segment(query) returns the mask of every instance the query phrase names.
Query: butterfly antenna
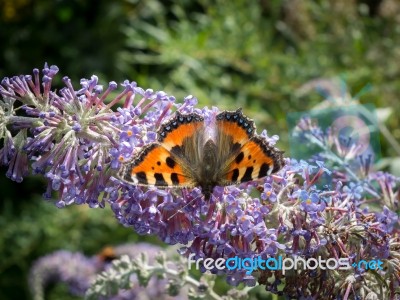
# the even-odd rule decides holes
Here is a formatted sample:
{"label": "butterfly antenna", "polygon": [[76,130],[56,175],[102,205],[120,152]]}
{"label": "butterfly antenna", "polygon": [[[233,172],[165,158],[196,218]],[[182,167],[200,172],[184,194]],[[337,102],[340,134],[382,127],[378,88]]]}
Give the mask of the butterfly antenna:
{"label": "butterfly antenna", "polygon": [[197,197],[193,199],[187,203],[183,206],[167,219],[167,221],[168,221],[176,215],[181,212],[182,213],[183,213],[183,209],[185,208],[196,200],[202,196],[197,196]]}

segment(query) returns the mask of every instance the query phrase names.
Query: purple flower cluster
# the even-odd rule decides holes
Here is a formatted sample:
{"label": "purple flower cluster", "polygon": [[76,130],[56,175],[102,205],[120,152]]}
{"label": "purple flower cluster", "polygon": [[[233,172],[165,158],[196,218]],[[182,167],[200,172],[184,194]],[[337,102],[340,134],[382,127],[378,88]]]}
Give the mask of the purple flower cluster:
{"label": "purple flower cluster", "polygon": [[[57,205],[61,207],[74,203],[79,204],[86,203],[93,207],[104,207],[107,195],[103,195],[114,169],[119,169],[121,161],[130,156],[136,148],[155,139],[154,131],[164,118],[170,114],[175,98],[160,92],[138,88],[135,82],[124,81],[123,91],[110,100],[111,94],[117,87],[116,82],[110,82],[106,90],[99,84],[97,76],[81,80],[81,88],[75,92],[69,77],[62,78],[65,86],[57,92],[51,91],[51,81],[58,71],[56,66],[48,67],[46,63],[41,82],[38,69],[34,69],[33,75],[19,76],[2,79],[0,87],[0,94],[3,98],[0,102],[0,138],[4,139],[4,146],[0,151],[0,162],[8,167],[7,176],[14,181],[20,182],[31,172],[44,175],[49,182],[44,197],[51,198],[53,191],[58,191],[59,198]],[[190,107],[194,101],[188,98],[185,103]],[[110,109],[117,104],[123,104],[115,111]],[[23,116],[18,112],[24,112]]]}
{"label": "purple flower cluster", "polygon": [[[126,244],[113,247],[106,247],[96,256],[88,257],[79,252],[72,252],[64,250],[59,250],[44,256],[37,260],[31,268],[29,282],[34,299],[45,299],[45,289],[51,284],[64,283],[72,295],[83,297],[91,285],[97,275],[111,267],[111,262],[123,255],[127,255],[134,260],[141,253],[146,253],[150,262],[154,261],[157,254],[162,248],[150,244],[140,243],[138,244]],[[147,288],[140,286],[136,276],[132,275],[130,278],[131,289],[121,290],[116,295],[101,299],[117,300],[140,299],[184,299],[180,294],[174,297],[166,296],[167,280],[154,277],[150,279]]]}
{"label": "purple flower cluster", "polygon": [[31,270],[30,275],[30,284],[32,292],[38,299],[44,299],[44,288],[52,283],[62,282],[67,284],[72,295],[83,295],[90,286],[90,283],[96,273],[99,269],[96,259],[86,257],[80,253],[74,253],[64,250],[60,250],[42,257],[36,261]]}
{"label": "purple flower cluster", "polygon": [[[284,275],[281,271],[259,270],[248,276],[244,271],[212,270],[213,274],[225,274],[230,285],[236,285],[243,282],[248,285],[262,284],[271,292],[293,298],[322,297],[327,299],[332,295],[340,295],[345,299],[376,293],[377,297],[393,296],[400,283],[399,222],[398,217],[399,179],[385,172],[373,172],[371,156],[357,156],[357,148],[343,146],[329,131],[325,132],[310,119],[303,119],[297,126],[297,133],[303,136],[305,142],[321,147],[321,154],[309,161],[286,159],[286,166],[278,173],[258,181],[234,186],[215,188],[210,201],[204,201],[200,189],[167,189],[147,188],[125,184],[116,175],[121,166],[146,144],[156,140],[156,129],[176,110],[183,113],[195,112],[203,116],[206,123],[212,120],[219,109],[195,108],[197,101],[193,96],[186,97],[182,103],[164,93],[141,89],[133,82],[124,81],[124,91],[112,98],[111,93],[117,86],[112,81],[104,93],[96,76],[81,81],[82,88],[75,92],[69,79],[64,77],[65,88],[56,93],[50,90],[50,84],[58,68],[45,66],[41,84],[38,70],[34,70],[34,76],[22,76],[4,79],[0,88],[0,137],[4,139],[4,145],[0,152],[0,163],[9,166],[7,176],[19,182],[31,170],[46,177],[49,186],[44,196],[50,197],[52,190],[58,191],[58,206],[87,203],[92,207],[103,206],[108,202],[120,223],[144,235],[156,235],[167,244],[185,244],[179,251],[182,255],[196,254],[196,258],[227,258],[235,256],[246,258],[293,257],[349,258],[352,262],[379,258],[385,260],[384,272],[312,270],[295,270]],[[330,175],[332,186],[320,184],[325,175]],[[265,131],[261,134],[273,145],[278,137],[269,137]],[[115,111],[111,110],[117,103],[121,104]]]}

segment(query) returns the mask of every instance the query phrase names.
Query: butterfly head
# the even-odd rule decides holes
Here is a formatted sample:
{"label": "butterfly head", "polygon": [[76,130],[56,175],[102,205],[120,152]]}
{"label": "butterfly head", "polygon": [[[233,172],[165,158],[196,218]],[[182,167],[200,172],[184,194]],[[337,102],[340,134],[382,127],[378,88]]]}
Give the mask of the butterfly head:
{"label": "butterfly head", "polygon": [[206,186],[202,187],[202,192],[204,196],[204,200],[207,201],[209,201],[213,192],[213,190],[215,186]]}

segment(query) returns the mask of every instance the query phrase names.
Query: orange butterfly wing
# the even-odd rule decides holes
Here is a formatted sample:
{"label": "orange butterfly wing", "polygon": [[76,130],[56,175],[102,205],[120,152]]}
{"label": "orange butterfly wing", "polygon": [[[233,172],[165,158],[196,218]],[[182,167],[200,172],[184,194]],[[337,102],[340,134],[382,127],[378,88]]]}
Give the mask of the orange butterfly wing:
{"label": "orange butterfly wing", "polygon": [[236,157],[229,165],[224,177],[227,182],[231,182],[230,184],[250,181],[265,177],[280,170],[284,166],[284,161],[282,156],[282,152],[269,145],[264,139],[258,136],[254,136],[249,141],[245,143]]}
{"label": "orange butterfly wing", "polygon": [[221,180],[220,185],[231,185],[249,181],[261,178],[276,172],[283,167],[284,163],[282,152],[272,146],[270,146],[266,140],[255,133],[256,129],[253,121],[242,114],[241,109],[234,112],[223,112],[217,115],[218,136],[221,136],[218,141],[220,149],[230,149],[229,153],[224,155],[225,163],[222,168]]}
{"label": "orange butterfly wing", "polygon": [[138,185],[165,187],[193,187],[196,185],[190,169],[190,165],[185,157],[185,146],[191,137],[196,136],[196,132],[200,130],[204,125],[203,118],[196,114],[181,115],[178,111],[175,117],[166,123],[162,125],[158,132],[158,142],[153,143],[143,147],[133,160],[122,172],[122,178],[126,181]]}
{"label": "orange butterfly wing", "polygon": [[137,185],[152,185],[161,187],[176,186],[193,186],[191,179],[180,166],[177,159],[166,149],[160,143],[153,143],[144,147],[139,154],[127,168],[124,172],[124,180]]}

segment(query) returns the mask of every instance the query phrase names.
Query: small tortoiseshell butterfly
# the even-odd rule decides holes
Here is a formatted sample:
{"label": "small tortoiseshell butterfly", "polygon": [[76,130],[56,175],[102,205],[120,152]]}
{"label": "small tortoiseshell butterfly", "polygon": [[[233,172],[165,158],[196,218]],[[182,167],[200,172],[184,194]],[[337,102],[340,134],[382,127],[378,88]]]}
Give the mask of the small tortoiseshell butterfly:
{"label": "small tortoiseshell butterfly", "polygon": [[134,158],[132,162],[125,166],[120,175],[123,180],[136,185],[164,187],[201,187],[206,200],[209,200],[215,186],[225,186],[238,184],[264,177],[278,171],[284,166],[283,152],[270,145],[266,139],[256,134],[256,129],[253,121],[247,118],[239,108],[237,111],[224,111],[216,115],[212,123],[206,125],[203,117],[196,113],[184,114],[177,112],[173,118],[161,126],[157,133],[158,141],[145,146]]}

